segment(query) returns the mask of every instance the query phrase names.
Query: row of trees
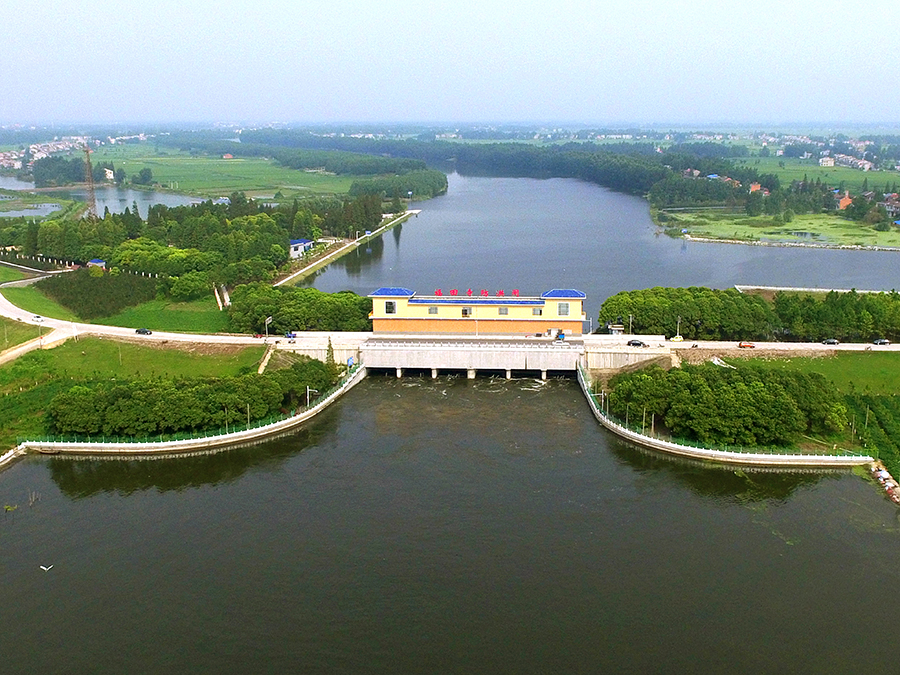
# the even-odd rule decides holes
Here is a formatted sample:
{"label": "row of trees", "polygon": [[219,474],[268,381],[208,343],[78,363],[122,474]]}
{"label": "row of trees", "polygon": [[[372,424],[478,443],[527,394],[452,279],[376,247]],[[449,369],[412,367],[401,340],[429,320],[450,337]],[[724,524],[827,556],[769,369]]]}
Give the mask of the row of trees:
{"label": "row of trees", "polygon": [[619,375],[610,382],[609,411],[632,426],[643,425],[646,433],[654,426],[658,431],[664,426],[674,437],[714,445],[783,446],[793,444],[801,433],[836,433],[846,427],[847,409],[841,398],[820,374],[806,374],[760,366],[743,365],[737,368],[722,368],[709,363],[666,371],[656,366],[632,373]]}
{"label": "row of trees", "polygon": [[139,379],[111,382],[83,382],[54,397],[47,409],[48,426],[51,433],[64,434],[142,437],[188,431],[201,431],[245,424],[249,421],[262,420],[282,410],[290,410],[306,403],[307,386],[323,393],[336,383],[338,374],[334,366],[310,358],[281,370],[224,378]]}
{"label": "row of trees", "polygon": [[778,321],[781,334],[787,339],[804,341],[834,338],[845,341],[871,340],[877,338],[900,340],[900,295],[895,290],[888,293],[859,293],[854,290],[846,293],[830,292],[823,295],[815,295],[779,292],[774,298],[773,305]]}
{"label": "row of trees", "polygon": [[674,335],[679,328],[685,339],[724,340],[780,339],[802,341],[818,341],[828,338],[836,338],[843,341],[865,341],[880,337],[900,341],[900,294],[895,291],[888,293],[829,292],[825,294],[778,292],[771,303],[757,295],[740,293],[735,289],[719,290],[699,287],[683,288],[656,288],[621,292],[607,299],[602,305],[599,316],[601,323],[623,323],[635,333]]}
{"label": "row of trees", "polygon": [[761,339],[771,336],[778,322],[772,306],[759,296],[741,293],[735,289],[718,290],[700,287],[680,288],[658,287],[654,288],[620,292],[604,301],[599,314],[600,323],[623,323],[635,333],[673,335],[678,331],[687,339],[714,340],[738,340]]}
{"label": "row of trees", "polygon": [[[33,163],[32,172],[36,188],[68,185],[87,181],[86,164],[83,158],[79,157],[68,159],[58,155],[38,159]],[[108,182],[107,170],[112,172],[114,184],[123,185],[126,180],[126,172],[123,168],[116,169],[112,162],[100,162],[92,166],[92,176],[94,183]],[[140,185],[151,185],[153,181],[151,168],[142,168],[138,173],[132,176],[131,182]]]}
{"label": "row of trees", "polygon": [[237,287],[231,294],[232,303],[229,313],[232,329],[237,332],[254,333],[264,333],[266,317],[273,316],[273,321],[268,328],[269,334],[279,334],[290,331],[372,331],[372,325],[369,315],[372,309],[371,299],[359,296],[349,291],[329,294],[312,288],[280,287],[276,288],[264,283],[252,283]]}
{"label": "row of trees", "polygon": [[400,198],[405,198],[411,193],[414,198],[431,198],[446,193],[448,185],[447,177],[443,172],[435,170],[420,170],[398,175],[355,180],[348,191],[351,196],[366,194],[377,194]]}

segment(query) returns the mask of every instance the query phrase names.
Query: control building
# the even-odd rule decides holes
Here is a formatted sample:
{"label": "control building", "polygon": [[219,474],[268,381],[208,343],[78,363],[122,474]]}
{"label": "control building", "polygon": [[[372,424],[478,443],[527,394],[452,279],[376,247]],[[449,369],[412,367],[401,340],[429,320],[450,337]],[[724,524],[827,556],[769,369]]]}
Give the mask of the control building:
{"label": "control building", "polygon": [[473,296],[471,289],[462,294],[453,289],[447,296],[438,289],[434,295],[420,296],[410,289],[383,286],[368,296],[374,301],[371,315],[374,333],[502,335],[551,335],[582,336],[584,320],[583,303],[586,296],[583,292],[570,289],[556,289],[548,291],[537,297],[519,296],[518,290],[507,296],[502,290],[492,297],[484,290]]}

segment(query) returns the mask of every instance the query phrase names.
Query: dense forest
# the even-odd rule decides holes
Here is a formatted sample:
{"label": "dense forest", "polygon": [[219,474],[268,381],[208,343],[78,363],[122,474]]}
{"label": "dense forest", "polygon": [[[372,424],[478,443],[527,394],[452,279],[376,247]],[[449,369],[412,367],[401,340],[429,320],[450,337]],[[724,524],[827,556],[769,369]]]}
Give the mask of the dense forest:
{"label": "dense forest", "polygon": [[84,381],[53,397],[47,412],[48,425],[51,433],[64,434],[142,437],[236,426],[267,418],[283,410],[294,409],[306,403],[306,386],[324,393],[337,382],[338,374],[334,365],[308,358],[288,368],[224,378],[141,378],[108,382]]}
{"label": "dense forest", "polygon": [[747,364],[734,368],[723,368],[710,363],[698,366],[685,366],[667,371],[655,366],[631,373],[618,375],[611,382],[612,391],[609,398],[610,412],[633,427],[642,425],[648,434],[652,424],[657,431],[667,429],[675,438],[696,441],[710,445],[779,446],[791,445],[804,433],[826,434],[841,431],[846,427],[847,410],[842,398],[821,375],[785,371],[759,364]]}
{"label": "dense forest", "polygon": [[15,221],[0,231],[0,246],[19,246],[25,256],[39,255],[82,263],[94,258],[104,259],[109,266],[126,271],[149,273],[177,277],[189,273],[205,275],[205,284],[220,283],[231,285],[273,278],[277,268],[289,259],[289,239],[300,238],[317,239],[324,235],[351,237],[356,232],[376,229],[382,221],[382,200],[379,194],[365,193],[353,198],[314,198],[277,206],[266,205],[246,198],[242,193],[234,193],[228,204],[205,203],[181,207],[152,206],[145,221],[135,207],[120,214],[105,213],[101,219],[53,219],[40,222]]}
{"label": "dense forest", "polygon": [[621,323],[633,333],[675,335],[680,324],[680,332],[686,340],[737,340],[770,339],[778,328],[778,318],[772,306],[759,296],[741,293],[735,289],[719,290],[699,287],[681,288],[657,287],[650,289],[620,292],[604,301],[599,314],[600,324]]}
{"label": "dense forest", "polygon": [[771,303],[756,295],[741,293],[735,289],[718,290],[705,288],[657,288],[620,292],[604,301],[599,314],[601,324],[624,322],[634,333],[675,335],[680,317],[681,334],[687,339],[712,340],[757,340],[816,341],[832,338],[844,341],[866,341],[878,338],[900,340],[900,294],[894,291],[886,293],[829,292],[825,294],[777,293]]}

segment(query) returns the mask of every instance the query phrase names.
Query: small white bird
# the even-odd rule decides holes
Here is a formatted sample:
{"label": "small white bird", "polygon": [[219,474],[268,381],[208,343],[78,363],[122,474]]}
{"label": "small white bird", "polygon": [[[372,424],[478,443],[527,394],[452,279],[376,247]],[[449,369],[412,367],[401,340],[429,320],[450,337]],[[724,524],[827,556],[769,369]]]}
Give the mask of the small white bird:
{"label": "small white bird", "polygon": [[52,564],[48,566],[40,565],[40,568],[45,571],[48,571],[53,568],[54,564],[53,566]]}

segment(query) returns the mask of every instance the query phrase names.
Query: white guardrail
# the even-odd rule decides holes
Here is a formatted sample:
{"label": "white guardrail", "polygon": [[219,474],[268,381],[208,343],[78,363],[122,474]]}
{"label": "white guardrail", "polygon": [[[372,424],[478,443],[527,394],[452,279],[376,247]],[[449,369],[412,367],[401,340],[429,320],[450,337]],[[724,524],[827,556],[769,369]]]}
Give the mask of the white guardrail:
{"label": "white guardrail", "polygon": [[579,364],[577,375],[579,383],[597,420],[605,427],[617,435],[638,445],[669,454],[696,459],[731,464],[792,468],[807,468],[811,467],[832,468],[850,467],[875,462],[873,457],[862,455],[781,454],[756,452],[741,452],[689,446],[651,437],[631,430],[613,421],[600,409],[591,392],[589,379]]}
{"label": "white guardrail", "polygon": [[258,442],[264,439],[289,432],[322,410],[367,376],[365,367],[360,365],[341,385],[310,408],[296,415],[265,425],[236,432],[186,439],[167,441],[125,442],[86,442],[27,440],[14,449],[0,456],[0,467],[31,451],[36,451],[48,454],[70,454],[116,456],[140,456],[166,454],[186,454]]}

